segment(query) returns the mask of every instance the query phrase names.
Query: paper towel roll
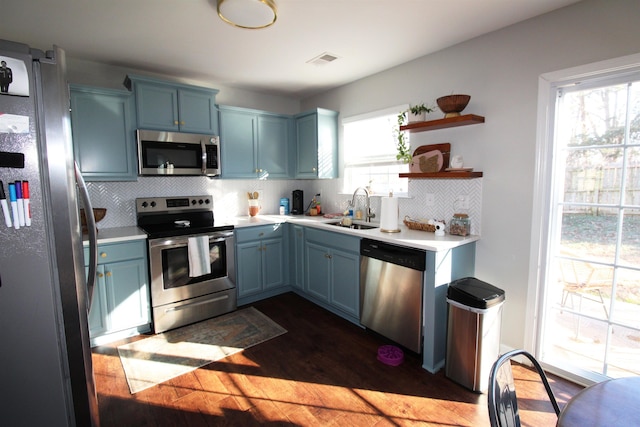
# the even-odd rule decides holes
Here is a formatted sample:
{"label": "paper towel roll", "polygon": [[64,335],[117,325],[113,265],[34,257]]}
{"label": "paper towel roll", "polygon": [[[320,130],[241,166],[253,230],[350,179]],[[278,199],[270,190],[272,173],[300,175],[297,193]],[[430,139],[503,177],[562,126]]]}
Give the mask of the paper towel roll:
{"label": "paper towel roll", "polygon": [[398,209],[398,199],[393,197],[381,197],[381,206],[380,227],[381,231],[386,232],[399,232],[398,223],[399,212]]}

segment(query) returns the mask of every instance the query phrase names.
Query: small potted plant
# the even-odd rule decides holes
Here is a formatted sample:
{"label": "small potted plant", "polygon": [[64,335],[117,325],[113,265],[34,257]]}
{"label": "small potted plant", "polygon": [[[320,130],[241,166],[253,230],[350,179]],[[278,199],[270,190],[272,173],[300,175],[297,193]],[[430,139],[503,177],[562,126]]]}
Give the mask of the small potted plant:
{"label": "small potted plant", "polygon": [[425,120],[426,114],[435,111],[435,107],[428,107],[423,103],[418,105],[412,106],[406,111],[408,123],[420,122]]}
{"label": "small potted plant", "polygon": [[405,163],[410,163],[412,159],[412,154],[410,150],[411,148],[406,139],[404,132],[400,130],[400,127],[405,124],[405,121],[409,123],[424,121],[427,113],[435,112],[435,107],[428,107],[424,104],[419,104],[399,113],[397,117],[397,127],[394,132],[397,143],[397,152],[396,159]]}

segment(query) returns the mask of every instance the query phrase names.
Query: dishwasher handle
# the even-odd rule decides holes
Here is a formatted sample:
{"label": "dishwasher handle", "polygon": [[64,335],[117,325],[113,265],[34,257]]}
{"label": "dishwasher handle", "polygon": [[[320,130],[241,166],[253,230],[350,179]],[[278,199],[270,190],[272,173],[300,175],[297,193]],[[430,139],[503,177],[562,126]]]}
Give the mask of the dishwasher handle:
{"label": "dishwasher handle", "polygon": [[402,246],[393,245],[370,239],[362,239],[360,246],[360,253],[362,257],[368,257],[395,264],[415,270],[422,271],[426,271],[426,251]]}

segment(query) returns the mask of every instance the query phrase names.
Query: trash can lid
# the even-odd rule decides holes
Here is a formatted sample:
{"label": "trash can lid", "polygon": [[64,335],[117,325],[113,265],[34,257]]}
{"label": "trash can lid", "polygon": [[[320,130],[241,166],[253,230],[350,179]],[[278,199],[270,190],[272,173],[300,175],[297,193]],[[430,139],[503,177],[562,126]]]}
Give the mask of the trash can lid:
{"label": "trash can lid", "polygon": [[447,298],[470,307],[485,309],[501,303],[505,300],[505,292],[501,289],[475,278],[471,277],[467,277],[451,282],[448,288],[447,293]]}

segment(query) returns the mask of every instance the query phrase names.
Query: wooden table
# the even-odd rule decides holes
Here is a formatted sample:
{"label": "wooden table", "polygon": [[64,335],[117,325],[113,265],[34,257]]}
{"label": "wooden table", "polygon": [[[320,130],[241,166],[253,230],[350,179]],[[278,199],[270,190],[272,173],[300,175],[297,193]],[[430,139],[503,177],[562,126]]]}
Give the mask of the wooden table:
{"label": "wooden table", "polygon": [[574,396],[562,411],[557,422],[557,427],[569,427],[636,426],[640,425],[640,377],[630,377],[605,381],[586,388]]}

